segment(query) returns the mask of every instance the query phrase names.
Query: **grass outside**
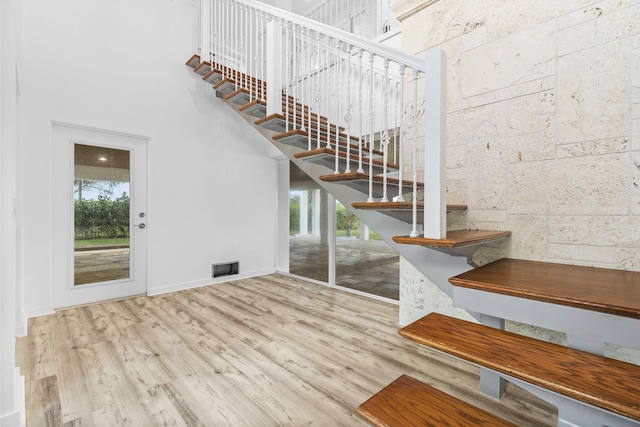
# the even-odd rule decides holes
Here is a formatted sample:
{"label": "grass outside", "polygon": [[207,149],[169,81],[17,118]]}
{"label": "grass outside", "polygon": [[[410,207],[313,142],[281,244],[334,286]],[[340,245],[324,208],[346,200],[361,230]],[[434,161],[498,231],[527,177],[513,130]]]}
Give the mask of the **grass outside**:
{"label": "grass outside", "polygon": [[98,246],[116,245],[120,245],[129,244],[129,238],[105,238],[101,239],[93,239],[79,240],[75,240],[75,247]]}
{"label": "grass outside", "polygon": [[[382,240],[380,236],[376,233],[372,231],[369,231],[369,239],[372,240]],[[360,230],[358,229],[354,229],[356,230],[351,230],[351,236],[356,238],[360,238]],[[339,237],[346,237],[346,231],[348,230],[337,230],[336,232],[336,236]]]}

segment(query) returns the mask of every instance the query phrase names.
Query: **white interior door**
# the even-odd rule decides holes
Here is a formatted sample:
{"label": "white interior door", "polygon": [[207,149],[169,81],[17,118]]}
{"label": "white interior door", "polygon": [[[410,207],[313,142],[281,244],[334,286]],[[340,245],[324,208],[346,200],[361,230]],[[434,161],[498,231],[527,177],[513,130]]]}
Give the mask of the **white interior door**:
{"label": "white interior door", "polygon": [[147,242],[148,228],[147,195],[147,138],[63,124],[54,124],[52,139],[52,219],[54,225],[52,235],[52,276],[54,309],[146,293]]}

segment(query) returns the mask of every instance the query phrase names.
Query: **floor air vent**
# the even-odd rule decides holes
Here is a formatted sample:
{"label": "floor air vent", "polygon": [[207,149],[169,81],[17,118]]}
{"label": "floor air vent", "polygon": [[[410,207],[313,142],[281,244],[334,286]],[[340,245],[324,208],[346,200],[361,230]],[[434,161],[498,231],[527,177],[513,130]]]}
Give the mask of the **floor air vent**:
{"label": "floor air vent", "polygon": [[235,275],[239,273],[239,262],[234,262],[218,264],[213,264],[213,278],[225,276]]}

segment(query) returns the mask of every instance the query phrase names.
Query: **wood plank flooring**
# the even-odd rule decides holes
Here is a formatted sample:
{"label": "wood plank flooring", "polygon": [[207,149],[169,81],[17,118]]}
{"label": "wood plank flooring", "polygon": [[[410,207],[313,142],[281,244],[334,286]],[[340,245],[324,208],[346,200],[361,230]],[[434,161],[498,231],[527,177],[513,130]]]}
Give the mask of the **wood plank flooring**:
{"label": "wood plank flooring", "polygon": [[479,394],[479,368],[400,337],[397,332],[398,306],[279,275],[271,275],[152,297],[139,297],[62,310],[55,314],[30,320],[28,336],[18,340],[17,360],[26,379],[27,426],[368,426],[354,413],[355,408],[402,374],[408,374],[443,391],[521,426],[551,426],[557,423],[556,409],[511,384],[500,402]]}

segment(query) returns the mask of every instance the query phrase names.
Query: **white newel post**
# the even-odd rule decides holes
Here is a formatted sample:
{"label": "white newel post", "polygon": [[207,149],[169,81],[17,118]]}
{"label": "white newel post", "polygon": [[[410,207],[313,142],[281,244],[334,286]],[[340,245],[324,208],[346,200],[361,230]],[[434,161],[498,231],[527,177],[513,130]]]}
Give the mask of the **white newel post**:
{"label": "white newel post", "polygon": [[277,114],[282,114],[282,90],[283,85],[281,69],[283,65],[282,45],[283,39],[279,19],[269,16],[268,19],[266,36],[266,54],[265,58],[266,64],[266,75],[264,76],[267,85],[266,108],[266,115]]}
{"label": "white newel post", "polygon": [[442,239],[446,237],[446,61],[446,54],[440,49],[435,49],[428,52],[425,59],[427,73],[425,80],[425,112],[424,116],[425,138],[424,163],[424,236],[428,238]]}

